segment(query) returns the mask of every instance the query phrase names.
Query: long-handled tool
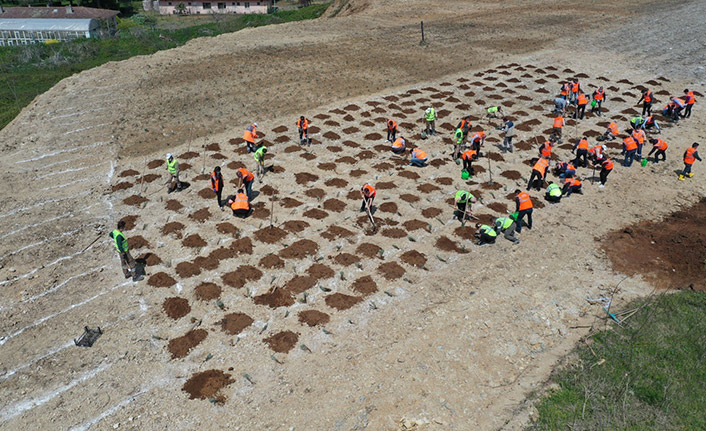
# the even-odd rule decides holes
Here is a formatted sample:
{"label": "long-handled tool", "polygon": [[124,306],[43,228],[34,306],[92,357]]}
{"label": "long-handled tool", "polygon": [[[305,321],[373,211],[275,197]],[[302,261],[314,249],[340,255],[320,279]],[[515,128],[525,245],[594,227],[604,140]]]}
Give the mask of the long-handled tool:
{"label": "long-handled tool", "polygon": [[491,185],[493,185],[492,174],[491,164],[490,161],[490,157],[488,157],[488,166],[489,180],[488,184]]}
{"label": "long-handled tool", "polygon": [[364,200],[367,214],[373,226],[373,229],[376,229],[376,224],[372,215],[372,212],[370,202],[361,192],[361,194]]}

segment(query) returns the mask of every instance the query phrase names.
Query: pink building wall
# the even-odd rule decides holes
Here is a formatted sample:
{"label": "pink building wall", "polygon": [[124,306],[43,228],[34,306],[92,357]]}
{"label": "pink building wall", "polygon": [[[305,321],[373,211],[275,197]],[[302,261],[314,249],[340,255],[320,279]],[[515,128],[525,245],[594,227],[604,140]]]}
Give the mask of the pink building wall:
{"label": "pink building wall", "polygon": [[[173,0],[169,1],[159,0],[159,14],[177,14],[176,6],[180,3],[184,4],[186,14],[202,14],[225,13],[248,14],[266,14],[269,6],[271,2],[267,0],[233,1],[205,1]],[[205,8],[204,4],[210,5],[210,8]]]}

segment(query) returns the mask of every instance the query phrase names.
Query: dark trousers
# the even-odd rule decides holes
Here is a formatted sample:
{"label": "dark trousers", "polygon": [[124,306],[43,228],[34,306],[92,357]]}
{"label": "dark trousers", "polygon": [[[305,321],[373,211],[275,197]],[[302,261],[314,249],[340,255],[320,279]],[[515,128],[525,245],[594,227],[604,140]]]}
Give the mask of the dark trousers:
{"label": "dark trousers", "polygon": [[533,228],[532,227],[532,216],[533,208],[529,208],[531,209],[522,210],[518,212],[518,216],[516,221],[517,227],[517,232],[520,233],[523,225],[523,219],[526,215],[527,217],[527,222],[526,224],[529,229]]}
{"label": "dark trousers", "polygon": [[250,181],[243,181],[243,186],[244,184],[246,194],[248,198],[248,200],[251,200],[252,198],[252,185],[254,181],[254,179]]}
{"label": "dark trousers", "polygon": [[685,108],[683,115],[682,113],[682,118],[688,118],[690,117],[693,105],[694,104],[687,104]]}
{"label": "dark trousers", "polygon": [[481,144],[480,141],[473,141],[471,144],[471,148],[479,154],[480,154],[480,148]]}
{"label": "dark trousers", "polygon": [[550,202],[556,203],[560,202],[561,198],[561,196],[552,196],[548,193],[545,194],[545,199]]}
{"label": "dark trousers", "polygon": [[256,147],[254,141],[246,141],[248,152],[254,152],[256,151]]}
{"label": "dark trousers", "polygon": [[566,186],[565,188],[564,186],[563,192],[567,197],[571,195],[573,193],[582,193],[581,186]]}
{"label": "dark trousers", "polygon": [[600,183],[601,185],[605,185],[608,176],[612,170],[607,170],[602,168],[599,174]]}
{"label": "dark trousers", "polygon": [[577,105],[577,107],[576,111],[574,115],[574,118],[583,119],[585,112],[586,104],[581,104],[583,105]]}
{"label": "dark trousers", "polygon": [[215,191],[217,199],[218,205],[220,207],[224,206],[223,205],[222,196],[222,190],[218,190],[216,192]]}
{"label": "dark trousers", "polygon": [[642,158],[642,152],[643,144],[638,144],[638,147],[636,153],[636,158],[639,160],[643,159]]}
{"label": "dark trousers", "polygon": [[648,156],[653,154],[653,152],[655,152],[654,163],[658,163],[661,155],[662,161],[666,161],[666,152],[663,150],[657,150],[654,146],[650,152],[649,152]]}
{"label": "dark trousers", "polygon": [[396,129],[392,130],[388,129],[387,134],[387,140],[393,143],[396,138]]}
{"label": "dark trousers", "polygon": [[240,218],[246,218],[252,213],[252,209],[246,209],[248,210],[242,209],[238,209],[240,210],[233,210],[233,215]]}
{"label": "dark trousers", "polygon": [[578,149],[576,153],[576,157],[573,162],[576,166],[582,165],[585,169],[586,168],[588,164],[588,160],[587,159],[588,155],[588,151],[584,149]]}
{"label": "dark trousers", "polygon": [[530,190],[533,186],[538,190],[541,190],[541,187],[543,184],[544,179],[542,175],[538,170],[534,169],[533,169],[530,177],[528,182],[526,190]]}
{"label": "dark trousers", "polygon": [[304,135],[308,140],[308,129],[304,129],[300,128],[299,131],[299,137],[300,143]]}
{"label": "dark trousers", "polygon": [[591,112],[593,113],[597,113],[597,115],[601,116],[601,109],[603,100],[597,100],[596,106],[592,106]]}
{"label": "dark trousers", "polygon": [[650,102],[644,102],[641,116],[643,116],[644,117],[646,113],[649,115],[651,115],[652,103]]}
{"label": "dark trousers", "polygon": [[686,176],[687,174],[691,173],[692,164],[688,164],[686,162],[683,170],[681,174],[682,175]]}
{"label": "dark trousers", "polygon": [[369,206],[372,212],[374,197],[370,198],[364,198],[362,201],[360,212],[365,211],[366,207],[366,200],[370,201],[369,202]]}
{"label": "dark trousers", "polygon": [[625,158],[622,166],[629,167],[632,165],[637,150],[633,149],[625,152]]}
{"label": "dark trousers", "polygon": [[486,243],[490,244],[494,244],[496,239],[496,236],[491,236],[485,233],[480,233],[479,239],[480,239],[481,244],[486,244]]}
{"label": "dark trousers", "polygon": [[474,173],[474,171],[472,166],[472,162],[471,160],[463,159],[463,170],[465,170],[469,172],[472,176]]}

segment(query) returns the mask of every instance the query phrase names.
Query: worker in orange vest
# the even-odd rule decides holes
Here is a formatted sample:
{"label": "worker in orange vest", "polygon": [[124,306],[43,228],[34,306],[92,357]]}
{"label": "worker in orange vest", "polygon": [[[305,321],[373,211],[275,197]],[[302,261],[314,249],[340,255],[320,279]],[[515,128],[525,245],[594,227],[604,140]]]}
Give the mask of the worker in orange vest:
{"label": "worker in orange vest", "polygon": [[599,187],[604,189],[608,176],[613,169],[614,168],[614,164],[608,157],[604,157],[601,163],[601,170],[599,174],[600,183]]}
{"label": "worker in orange vest", "polygon": [[623,153],[625,154],[625,158],[622,166],[629,167],[632,165],[638,146],[637,141],[631,136],[629,136],[624,139],[623,144]]}
{"label": "worker in orange vest", "polygon": [[366,208],[368,208],[372,215],[373,209],[373,203],[376,196],[376,190],[373,186],[367,183],[361,188],[361,195],[363,200],[362,202],[360,212],[365,211]]}
{"label": "worker in orange vest", "polygon": [[223,210],[222,191],[224,186],[224,182],[220,166],[216,166],[211,174],[211,185],[212,189],[216,195],[219,207],[222,212]]}
{"label": "worker in orange vest", "polygon": [[461,120],[457,125],[457,129],[461,129],[463,133],[463,138],[465,144],[465,140],[466,141],[468,133],[470,130],[472,126],[471,125],[471,121],[470,117],[466,117],[466,118]]}
{"label": "worker in orange vest", "polygon": [[585,169],[588,164],[588,160],[589,142],[585,136],[577,141],[572,150],[572,152],[575,152],[576,156],[573,162],[577,167],[580,163]]}
{"label": "worker in orange vest", "polygon": [[518,189],[516,189],[514,193],[515,193],[515,199],[516,207],[515,211],[517,214],[516,222],[517,224],[517,233],[521,233],[522,226],[524,217],[527,216],[527,224],[528,229],[532,229],[532,218],[533,204],[531,198],[529,194]]}
{"label": "worker in orange vest", "polygon": [[654,98],[652,92],[648,89],[643,89],[641,97],[637,103],[639,105],[643,101],[643,107],[641,116],[650,115],[651,115],[651,111]]}
{"label": "worker in orange vest", "polygon": [[601,113],[602,103],[607,99],[604,88],[601,85],[598,89],[593,92],[592,97],[593,100],[592,105],[591,113],[594,113],[601,117]]}
{"label": "worker in orange vest", "polygon": [[566,100],[570,91],[570,85],[568,82],[564,82],[561,86],[560,91],[560,98]]}
{"label": "worker in orange vest", "polygon": [[254,123],[248,126],[244,132],[243,138],[247,145],[248,152],[255,152],[256,150],[255,139],[258,139],[257,130],[258,123]]}
{"label": "worker in orange vest", "polygon": [[596,145],[590,149],[589,152],[591,156],[592,161],[594,164],[599,162],[603,159],[605,151],[607,149],[605,145]]}
{"label": "worker in orange vest", "polygon": [[308,130],[310,122],[305,116],[300,116],[299,120],[297,120],[296,125],[298,129],[299,133],[299,137],[300,145],[304,143],[303,137],[305,137],[307,142],[309,142]]}
{"label": "worker in orange vest", "polygon": [[666,151],[668,147],[667,143],[661,139],[651,139],[650,142],[653,146],[649,153],[648,152],[648,157],[652,155],[655,151],[655,156],[653,160],[655,164],[659,162],[660,156],[662,157],[662,161],[666,161]]}
{"label": "worker in orange vest", "polygon": [[682,113],[682,118],[689,118],[691,114],[692,108],[695,103],[695,97],[694,92],[689,90],[690,89],[686,89],[684,90],[685,100],[686,106],[683,115]]}
{"label": "worker in orange vest", "polygon": [[577,106],[574,114],[574,118],[583,119],[585,112],[586,107],[588,103],[588,99],[586,95],[581,91],[580,91],[577,97]]}
{"label": "worker in orange vest", "polygon": [[252,186],[254,182],[255,177],[253,173],[244,168],[239,168],[236,172],[236,176],[238,180],[237,188],[240,189],[244,187],[249,200],[252,199]]}
{"label": "worker in orange vest", "polygon": [[406,148],[406,140],[401,136],[397,138],[396,138],[392,144],[392,152],[396,154],[403,154]]}
{"label": "worker in orange vest", "polygon": [[549,160],[541,156],[534,164],[532,170],[526,189],[528,191],[534,186],[538,191],[541,190],[546,177],[549,166]]}
{"label": "worker in orange vest", "polygon": [[562,129],[565,124],[564,119],[562,116],[558,116],[554,118],[553,127],[553,133],[557,138],[561,138],[562,134]]}
{"label": "worker in orange vest", "polygon": [[582,194],[582,185],[581,181],[576,178],[566,178],[562,191],[562,195],[569,196],[573,193],[577,193]]}
{"label": "worker in orange vest", "polygon": [[461,157],[463,164],[463,170],[468,171],[471,176],[475,174],[472,165],[473,161],[477,160],[478,156],[477,152],[473,149],[464,151],[461,155]]}
{"label": "worker in orange vest", "polygon": [[554,168],[554,173],[561,178],[565,178],[574,176],[576,172],[576,169],[571,162],[557,162]]}
{"label": "worker in orange vest", "polygon": [[394,142],[396,138],[396,134],[398,130],[398,126],[396,122],[392,119],[388,119],[387,122],[387,141],[392,142]]}
{"label": "worker in orange vest", "polygon": [[644,143],[646,139],[646,134],[644,130],[640,128],[634,129],[631,135],[637,142],[636,160],[642,160],[642,150]]}
{"label": "worker in orange vest", "polygon": [[550,138],[550,140],[546,140],[544,144],[539,148],[539,155],[540,157],[544,157],[548,159],[552,158],[551,157],[553,146],[553,139]]}
{"label": "worker in orange vest", "polygon": [[473,135],[471,138],[471,148],[478,153],[478,156],[480,153],[480,149],[484,142],[487,136],[485,132],[481,130]]}
{"label": "worker in orange vest", "polygon": [[228,203],[233,211],[233,215],[241,218],[245,218],[249,216],[252,212],[247,195],[245,194],[243,189],[238,189],[236,196],[229,196]]}
{"label": "worker in orange vest", "polygon": [[569,101],[570,104],[576,104],[578,99],[579,94],[581,90],[579,81],[576,77],[571,84],[571,91]]}
{"label": "worker in orange vest", "polygon": [[674,122],[678,122],[681,117],[681,111],[685,108],[686,104],[684,100],[680,98],[672,96],[670,99],[672,103],[671,109],[672,119]]}
{"label": "worker in orange vest", "polygon": [[685,177],[689,177],[690,179],[694,175],[691,171],[693,163],[697,160],[702,161],[698,154],[697,149],[699,145],[698,143],[693,143],[692,147],[687,149],[684,154],[684,162],[685,166],[683,170],[679,176],[679,180],[684,181]]}
{"label": "worker in orange vest", "polygon": [[602,136],[599,140],[614,140],[617,135],[619,134],[619,130],[616,122],[612,121],[608,126],[606,130]]}
{"label": "worker in orange vest", "polygon": [[411,158],[410,166],[411,165],[419,167],[424,167],[428,160],[428,156],[425,152],[418,148],[412,149]]}

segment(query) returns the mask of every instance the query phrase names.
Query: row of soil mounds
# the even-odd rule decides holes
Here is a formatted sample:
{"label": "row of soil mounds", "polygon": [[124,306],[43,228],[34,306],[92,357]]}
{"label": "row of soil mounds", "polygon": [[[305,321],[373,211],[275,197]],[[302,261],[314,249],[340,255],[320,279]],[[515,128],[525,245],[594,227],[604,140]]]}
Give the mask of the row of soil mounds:
{"label": "row of soil mounds", "polygon": [[611,261],[614,269],[631,276],[641,274],[659,288],[674,289],[688,287],[698,290],[706,290],[706,198],[702,198],[700,202],[689,208],[672,213],[660,221],[642,221],[609,233],[602,240],[602,247]]}

